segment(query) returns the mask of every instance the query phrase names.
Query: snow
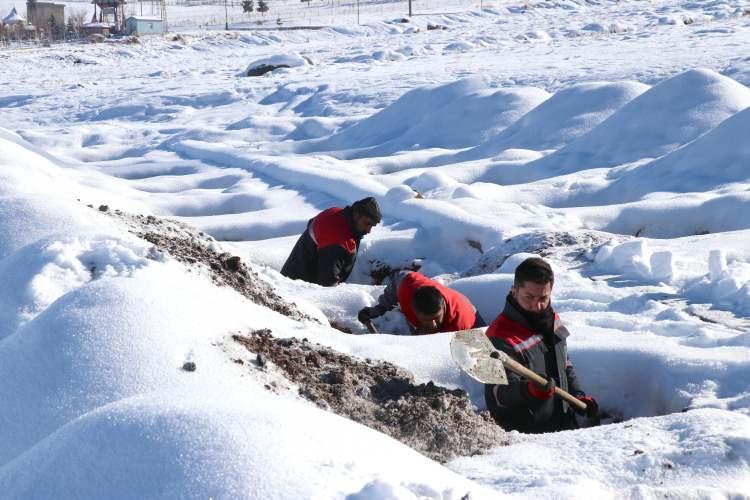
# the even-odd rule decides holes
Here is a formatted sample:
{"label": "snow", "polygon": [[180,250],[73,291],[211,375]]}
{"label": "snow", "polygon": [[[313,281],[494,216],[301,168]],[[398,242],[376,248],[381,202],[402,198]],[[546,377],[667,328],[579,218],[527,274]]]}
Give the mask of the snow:
{"label": "snow", "polygon": [[17,11],[15,7],[13,7],[9,14],[2,19],[2,23],[6,24],[21,23],[25,23],[26,19],[21,16]]}
{"label": "snow", "polygon": [[[750,59],[740,49],[750,41],[748,2],[659,0],[524,2],[483,8],[459,2],[419,2],[420,15],[400,23],[405,6],[397,2],[362,2],[362,24],[357,24],[355,5],[278,2],[266,24],[282,16],[285,26],[316,25],[322,29],[254,30],[256,17],[231,12],[232,29],[224,32],[224,5],[170,6],[170,24],[185,31],[126,45],[120,42],[3,49],[0,100],[0,429],[0,488],[8,498],[461,498],[470,491],[472,498],[745,498],[750,496],[750,159]],[[267,328],[276,336],[306,338],[360,358],[388,361],[413,373],[416,382],[465,389],[478,412],[484,409],[483,386],[460,371],[450,356],[450,334],[411,337],[398,310],[374,321],[381,335],[367,335],[355,314],[383,293],[376,274],[419,265],[423,273],[466,295],[488,323],[501,311],[518,263],[541,254],[557,272],[552,301],[571,333],[569,350],[584,387],[609,415],[601,426],[533,437],[512,432],[510,444],[439,465],[389,437],[324,410],[303,398],[281,371],[242,364],[232,335]],[[369,195],[379,198],[384,220],[364,239],[350,282],[330,289],[286,279],[278,272],[308,220],[326,207],[345,205]],[[214,283],[208,269],[188,265],[143,239],[118,211],[176,219],[211,236],[210,249],[239,255],[261,278],[313,319],[297,321]],[[248,70],[264,64],[289,66],[258,77],[245,77]]]}

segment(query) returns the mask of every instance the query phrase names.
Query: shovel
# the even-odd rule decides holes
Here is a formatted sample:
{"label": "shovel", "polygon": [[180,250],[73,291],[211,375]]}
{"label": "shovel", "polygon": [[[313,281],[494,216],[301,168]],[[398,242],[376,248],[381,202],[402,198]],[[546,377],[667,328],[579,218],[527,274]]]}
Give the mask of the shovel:
{"label": "shovel", "polygon": [[[507,369],[542,386],[547,385],[547,380],[543,377],[525,367],[511,358],[505,353],[496,349],[482,328],[456,331],[451,343],[451,353],[453,358],[462,370],[479,382],[486,384],[507,385],[508,383],[506,372]],[[586,404],[562,389],[555,387],[555,394],[566,401],[582,410],[586,410]]]}

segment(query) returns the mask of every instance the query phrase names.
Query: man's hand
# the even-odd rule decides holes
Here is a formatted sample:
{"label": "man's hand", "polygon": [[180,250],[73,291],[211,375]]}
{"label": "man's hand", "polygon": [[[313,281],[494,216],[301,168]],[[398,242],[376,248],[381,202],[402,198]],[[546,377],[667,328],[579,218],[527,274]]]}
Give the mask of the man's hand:
{"label": "man's hand", "polygon": [[383,314],[378,307],[365,307],[360,310],[357,317],[360,322],[364,324],[370,321],[375,318],[380,316]]}
{"label": "man's hand", "polygon": [[545,385],[540,385],[530,380],[527,382],[526,391],[529,397],[539,400],[546,400],[550,398],[554,395],[555,391],[556,384],[554,379],[550,378]]}
{"label": "man's hand", "polygon": [[594,418],[598,416],[599,410],[598,404],[594,398],[590,396],[581,396],[576,399],[578,399],[586,404],[586,410],[582,410],[577,407],[574,407],[575,411],[580,415],[584,415],[590,418]]}

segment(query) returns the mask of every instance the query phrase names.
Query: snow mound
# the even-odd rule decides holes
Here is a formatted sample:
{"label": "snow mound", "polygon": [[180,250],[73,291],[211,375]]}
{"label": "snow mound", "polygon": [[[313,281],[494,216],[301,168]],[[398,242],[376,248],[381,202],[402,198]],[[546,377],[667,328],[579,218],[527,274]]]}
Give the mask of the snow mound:
{"label": "snow mound", "polygon": [[306,66],[311,64],[309,59],[296,53],[276,55],[264,58],[251,62],[240,76],[259,76],[280,68],[297,68]]}
{"label": "snow mound", "polygon": [[[187,379],[179,369],[191,351],[199,367],[206,362],[222,364],[222,352],[199,341],[244,324],[241,316],[260,309],[225,288],[216,288],[208,280],[186,273],[181,266],[175,265],[148,266],[130,278],[108,278],[96,280],[63,295],[40,314],[5,339],[0,346],[0,398],[7,409],[0,416],[0,464],[16,455],[69,421],[102,405],[142,393],[187,385],[197,386],[202,377]],[[204,307],[211,307],[225,315],[219,321],[202,313]],[[164,283],[170,283],[170,294],[164,294]]]}
{"label": "snow mound", "polygon": [[551,170],[558,174],[570,173],[588,168],[607,167],[631,162],[645,158],[655,158],[670,152],[702,135],[732,115],[750,106],[750,89],[733,80],[706,69],[696,69],[687,71],[660,83],[627,104],[591,131],[557,152],[528,165],[536,171],[534,177],[539,178],[542,172]]}
{"label": "snow mound", "polygon": [[478,147],[458,155],[463,159],[474,159],[492,156],[510,148],[515,148],[536,150],[557,149],[579,137],[595,127],[624,105],[650,88],[638,82],[592,82],[575,85],[557,92],[510,126]]}
{"label": "snow mound", "polygon": [[[727,119],[708,133],[689,144],[659,159],[627,173],[609,187],[612,196],[627,194],[631,199],[653,191],[690,192],[703,192],[731,182],[747,182],[750,178],[750,145],[747,140],[747,132],[750,128],[750,109],[746,109]],[[643,182],[643,178],[649,178],[648,184]]]}
{"label": "snow mound", "polygon": [[[472,498],[483,491],[475,485],[400,444],[364,427],[309,406],[271,396],[257,389],[225,398],[191,392],[170,396],[156,394],[120,401],[89,413],[62,428],[17,460],[0,469],[0,482],[6,495],[13,498],[57,498],[61,492],[72,498],[339,498],[358,491],[366,498],[367,486],[377,481],[381,487],[409,494],[400,498],[437,498],[458,499],[470,493]],[[103,444],[117,453],[100,453]]]}
{"label": "snow mound", "polygon": [[24,323],[32,319],[61,296],[93,280],[107,277],[128,276],[149,263],[150,245],[135,238],[124,238],[99,234],[87,235],[80,234],[75,237],[45,239],[30,245],[0,261],[0,272],[4,285],[0,291],[0,340]]}
{"label": "snow mound", "polygon": [[[101,216],[76,199],[103,199],[100,192],[75,182],[77,173],[60,167],[50,155],[41,152],[14,134],[0,128],[0,235],[0,259],[7,257],[23,247],[55,234],[70,234],[74,231],[92,229],[101,221]],[[123,200],[110,191],[105,199],[115,199],[119,202]],[[89,178],[87,184],[93,185],[103,180]],[[121,203],[132,207],[132,203]]]}
{"label": "snow mound", "polygon": [[481,78],[470,78],[439,86],[419,88],[408,92],[392,104],[376,114],[325,140],[303,144],[298,147],[298,152],[329,151],[340,151],[344,157],[353,158],[384,156],[397,152],[417,148],[449,148],[454,149],[474,146],[508,126],[549,97],[547,92],[533,87],[513,89],[490,89]]}

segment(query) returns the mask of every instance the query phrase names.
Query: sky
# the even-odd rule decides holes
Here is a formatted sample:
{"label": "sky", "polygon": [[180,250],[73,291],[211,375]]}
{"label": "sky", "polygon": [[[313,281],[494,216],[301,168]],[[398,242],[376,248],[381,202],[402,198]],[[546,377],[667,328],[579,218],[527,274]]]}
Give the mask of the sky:
{"label": "sky", "polygon": [[[741,50],[750,40],[750,3],[739,1],[567,1],[494,4],[402,20],[402,5],[382,4],[359,26],[348,15],[331,15],[323,29],[268,31],[180,28],[178,33],[101,43],[0,50],[0,320],[0,487],[10,498],[338,498],[346,499],[477,498],[750,498],[750,190],[750,150],[745,139],[750,122],[750,58]],[[415,381],[466,391],[476,412],[485,410],[482,385],[463,374],[450,357],[450,334],[412,337],[395,309],[374,322],[381,334],[370,336],[356,318],[358,309],[375,304],[384,287],[372,278],[384,269],[420,266],[421,272],[466,295],[487,320],[500,314],[517,264],[530,255],[542,255],[556,270],[553,304],[572,334],[567,345],[585,391],[610,415],[601,426],[536,436],[516,433],[483,453],[438,463],[386,435],[321,408],[303,397],[278,366],[261,370],[231,336],[269,328],[275,337],[307,339],[361,359],[388,361],[412,373]],[[344,206],[368,195],[379,199],[384,220],[364,239],[349,282],[329,289],[285,278],[278,272],[309,218],[330,206]],[[290,317],[217,283],[210,266],[186,263],[171,249],[141,237],[147,215],[186,224],[155,229],[162,239],[182,237],[201,255],[237,254],[269,288],[304,314]],[[247,77],[249,68],[278,61],[289,65],[259,77]]]}

